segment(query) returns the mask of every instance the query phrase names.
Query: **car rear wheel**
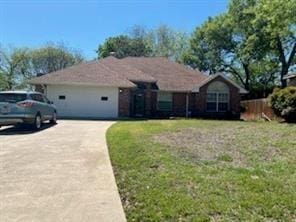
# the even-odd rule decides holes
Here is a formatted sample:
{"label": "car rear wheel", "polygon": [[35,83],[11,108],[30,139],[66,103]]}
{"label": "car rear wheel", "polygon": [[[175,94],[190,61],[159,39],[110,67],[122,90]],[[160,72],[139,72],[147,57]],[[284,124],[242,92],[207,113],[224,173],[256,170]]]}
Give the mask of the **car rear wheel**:
{"label": "car rear wheel", "polygon": [[58,113],[54,112],[51,120],[50,121],[51,124],[56,124],[57,122],[57,114]]}
{"label": "car rear wheel", "polygon": [[42,120],[40,115],[36,115],[35,120],[33,125],[34,129],[39,130],[40,129],[42,124]]}

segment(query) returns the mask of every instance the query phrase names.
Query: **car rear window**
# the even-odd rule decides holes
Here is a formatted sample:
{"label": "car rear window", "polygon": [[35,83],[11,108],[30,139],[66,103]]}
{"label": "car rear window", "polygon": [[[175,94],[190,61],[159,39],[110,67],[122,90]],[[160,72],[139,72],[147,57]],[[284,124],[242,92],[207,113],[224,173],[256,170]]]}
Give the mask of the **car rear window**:
{"label": "car rear window", "polygon": [[4,102],[15,103],[26,100],[27,99],[27,95],[26,94],[14,93],[0,93],[0,102]]}

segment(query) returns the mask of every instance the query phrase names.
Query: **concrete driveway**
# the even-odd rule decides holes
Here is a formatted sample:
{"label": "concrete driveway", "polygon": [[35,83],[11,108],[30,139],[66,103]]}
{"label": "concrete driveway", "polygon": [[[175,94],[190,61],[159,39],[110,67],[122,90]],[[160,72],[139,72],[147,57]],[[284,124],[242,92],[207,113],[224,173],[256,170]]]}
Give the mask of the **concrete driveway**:
{"label": "concrete driveway", "polygon": [[59,121],[58,125],[49,127],[39,132],[34,133],[22,130],[10,129],[0,129],[0,221],[80,221],[94,221],[98,222],[111,221],[126,221],[116,185],[109,157],[105,139],[105,132],[114,122],[106,121]]}

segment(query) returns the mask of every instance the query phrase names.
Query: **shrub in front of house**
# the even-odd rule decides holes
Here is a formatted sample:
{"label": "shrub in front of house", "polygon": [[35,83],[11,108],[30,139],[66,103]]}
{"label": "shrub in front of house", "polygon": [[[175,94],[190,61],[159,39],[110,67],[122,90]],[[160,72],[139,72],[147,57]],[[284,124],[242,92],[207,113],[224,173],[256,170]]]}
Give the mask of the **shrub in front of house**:
{"label": "shrub in front of house", "polygon": [[292,86],[281,89],[275,89],[271,95],[269,97],[269,103],[275,113],[283,118],[288,122],[296,122],[296,87]]}

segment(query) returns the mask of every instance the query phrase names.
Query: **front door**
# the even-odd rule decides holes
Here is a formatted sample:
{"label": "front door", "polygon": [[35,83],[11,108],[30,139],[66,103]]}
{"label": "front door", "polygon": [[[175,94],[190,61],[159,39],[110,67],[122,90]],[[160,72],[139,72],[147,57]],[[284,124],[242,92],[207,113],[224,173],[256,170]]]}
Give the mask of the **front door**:
{"label": "front door", "polygon": [[139,117],[143,117],[145,113],[145,97],[144,93],[138,92],[139,93],[135,93],[133,99],[133,110],[134,116]]}

